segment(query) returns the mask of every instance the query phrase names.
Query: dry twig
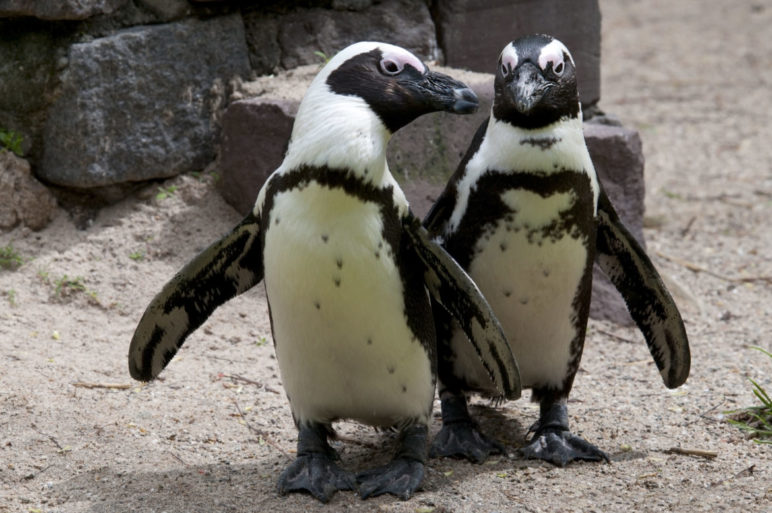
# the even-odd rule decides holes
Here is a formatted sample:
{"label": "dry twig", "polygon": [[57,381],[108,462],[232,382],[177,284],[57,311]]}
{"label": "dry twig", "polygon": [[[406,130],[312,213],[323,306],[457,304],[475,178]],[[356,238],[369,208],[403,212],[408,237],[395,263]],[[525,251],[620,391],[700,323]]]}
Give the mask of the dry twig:
{"label": "dry twig", "polygon": [[292,459],[291,458],[288,453],[277,444],[264,432],[258,429],[251,425],[245,416],[239,405],[237,400],[235,398],[233,402],[241,419],[242,419],[249,430],[256,434],[261,438],[269,445],[278,451],[288,459]]}
{"label": "dry twig", "polygon": [[712,459],[717,457],[718,453],[717,451],[704,450],[700,449],[694,449],[677,447],[673,447],[662,452],[672,454],[687,455],[692,456],[696,456],[708,459]]}
{"label": "dry twig", "polygon": [[223,375],[220,377],[228,378],[234,381],[240,381],[249,384],[257,386],[263,388],[265,391],[276,394],[280,394],[280,392],[262,383],[242,376],[233,374],[234,375]]}
{"label": "dry twig", "polygon": [[85,382],[76,382],[71,384],[78,388],[97,389],[99,388],[104,389],[114,389],[123,390],[130,389],[132,385],[128,384],[90,383]]}

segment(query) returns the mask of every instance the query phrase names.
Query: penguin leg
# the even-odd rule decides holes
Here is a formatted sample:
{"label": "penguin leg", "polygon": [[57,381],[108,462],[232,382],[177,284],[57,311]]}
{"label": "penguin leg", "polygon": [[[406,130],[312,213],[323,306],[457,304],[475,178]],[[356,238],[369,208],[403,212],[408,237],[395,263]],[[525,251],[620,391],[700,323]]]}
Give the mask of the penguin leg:
{"label": "penguin leg", "polygon": [[520,454],[529,459],[541,459],[562,467],[572,460],[598,461],[603,460],[610,462],[606,453],[592,444],[570,432],[567,413],[566,398],[555,400],[551,398],[543,398],[540,403],[540,418],[528,431],[534,433],[529,444],[519,450]]}
{"label": "penguin leg", "polygon": [[314,423],[300,426],[297,448],[297,459],[283,471],[278,480],[278,491],[281,496],[291,492],[308,492],[323,503],[327,503],[337,490],[355,490],[356,483],[353,473],[341,469],[336,462],[340,459],[338,453],[327,443],[327,437],[331,431],[328,425]]}
{"label": "penguin leg", "polygon": [[426,446],[428,438],[428,429],[426,425],[413,425],[402,430],[400,434],[398,451],[390,463],[380,467],[361,472],[356,476],[359,484],[359,494],[362,499],[387,493],[394,495],[404,500],[408,500],[422,482],[426,457]]}
{"label": "penguin leg", "polygon": [[480,431],[477,424],[471,417],[468,411],[466,398],[463,392],[455,393],[445,391],[441,396],[442,427],[439,433],[435,436],[430,448],[429,456],[433,458],[440,457],[456,457],[465,458],[474,463],[483,463],[490,454],[504,454],[505,450],[503,446]]}

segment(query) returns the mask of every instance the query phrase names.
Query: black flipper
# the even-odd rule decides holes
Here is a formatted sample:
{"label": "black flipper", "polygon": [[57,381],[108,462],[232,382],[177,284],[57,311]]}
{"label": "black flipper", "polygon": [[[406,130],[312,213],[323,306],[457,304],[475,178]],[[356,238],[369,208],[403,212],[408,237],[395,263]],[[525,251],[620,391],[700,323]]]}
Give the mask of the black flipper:
{"label": "black flipper", "polygon": [[479,357],[482,364],[502,398],[517,399],[521,394],[521,388],[519,368],[505,335],[495,315],[476,285],[466,273],[440,245],[431,239],[428,233],[412,215],[408,215],[403,222],[403,227],[419,257],[426,266],[425,282],[430,293],[459,323]]}
{"label": "black flipper", "polygon": [[300,426],[299,431],[296,460],[283,471],[278,480],[277,488],[280,495],[284,495],[291,492],[305,492],[309,493],[322,502],[327,503],[338,490],[355,490],[356,482],[354,474],[342,469],[335,463],[340,459],[337,453],[327,442],[328,435],[331,431],[330,427],[320,424],[313,424],[309,426]]}
{"label": "black flipper", "polygon": [[145,381],[155,378],[174,356],[189,334],[199,327],[219,305],[249,289],[263,278],[262,256],[259,239],[259,219],[250,213],[232,231],[199,254],[169,281],[150,303],[139,322],[131,342],[128,356],[130,373],[133,378]]}
{"label": "black flipper", "polygon": [[398,452],[389,464],[384,466],[364,471],[357,474],[357,481],[359,485],[359,495],[363,499],[388,493],[396,496],[404,500],[408,499],[420,485],[423,479],[426,456],[426,445],[428,434],[428,428],[424,425],[414,425],[403,430],[400,435]]}
{"label": "black flipper", "polygon": [[620,221],[605,192],[601,189],[598,204],[598,224],[596,261],[622,295],[632,317],[643,334],[665,384],[669,388],[675,388],[686,382],[690,369],[690,353],[687,335],[679,310],[657,271],[641,246]]}

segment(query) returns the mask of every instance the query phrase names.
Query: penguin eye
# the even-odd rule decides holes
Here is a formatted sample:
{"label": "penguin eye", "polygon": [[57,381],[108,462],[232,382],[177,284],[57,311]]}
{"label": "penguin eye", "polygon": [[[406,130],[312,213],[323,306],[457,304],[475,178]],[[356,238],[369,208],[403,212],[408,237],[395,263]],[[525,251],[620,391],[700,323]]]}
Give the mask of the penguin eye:
{"label": "penguin eye", "polygon": [[500,70],[502,77],[507,78],[511,75],[518,65],[518,57],[516,52],[510,44],[503,50],[499,60],[500,64]]}
{"label": "penguin eye", "polygon": [[555,75],[560,76],[563,74],[565,67],[564,62],[561,61],[553,66],[553,71]]}
{"label": "penguin eye", "polygon": [[387,75],[392,76],[399,74],[404,68],[403,63],[387,58],[385,58],[380,61],[380,65],[381,71]]}

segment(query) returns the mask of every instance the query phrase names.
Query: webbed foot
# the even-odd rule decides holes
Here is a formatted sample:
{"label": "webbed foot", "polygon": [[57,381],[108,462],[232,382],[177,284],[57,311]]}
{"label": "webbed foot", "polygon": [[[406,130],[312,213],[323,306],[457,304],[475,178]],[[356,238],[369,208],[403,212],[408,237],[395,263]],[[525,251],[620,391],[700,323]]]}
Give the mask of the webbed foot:
{"label": "webbed foot", "polygon": [[597,461],[604,460],[608,463],[609,459],[605,452],[578,436],[573,434],[569,431],[545,430],[534,436],[529,444],[519,450],[523,457],[530,459],[541,459],[561,467],[574,460]]}
{"label": "webbed foot", "polygon": [[529,443],[518,451],[522,456],[529,459],[541,459],[562,467],[574,460],[597,461],[604,460],[609,463],[608,455],[597,447],[569,431],[567,409],[564,398],[557,402],[543,401],[540,410],[540,419],[528,430],[535,433]]}
{"label": "webbed foot", "polygon": [[279,477],[277,486],[279,494],[284,495],[291,492],[305,492],[309,493],[322,502],[327,503],[338,490],[354,490],[356,486],[356,480],[354,474],[340,468],[336,462],[340,459],[337,453],[327,442],[327,436],[331,432],[329,426],[318,424],[299,427],[297,459],[286,468]]}
{"label": "webbed foot", "polygon": [[469,415],[465,397],[461,395],[447,395],[441,399],[443,426],[432,442],[429,454],[431,458],[442,457],[448,457],[465,458],[474,463],[483,463],[490,454],[505,454],[505,449],[502,445],[481,432],[476,424]]}
{"label": "webbed foot", "polygon": [[433,458],[446,457],[465,458],[474,463],[483,463],[490,454],[505,454],[504,447],[481,432],[473,421],[468,422],[459,422],[443,425],[440,431],[435,437],[431,445],[429,456]]}
{"label": "webbed foot", "polygon": [[278,492],[282,495],[292,492],[308,492],[323,503],[327,503],[338,490],[353,490],[356,486],[356,481],[353,473],[343,470],[329,456],[318,454],[300,456],[281,473],[278,482]]}
{"label": "webbed foot", "polygon": [[386,465],[377,468],[364,471],[357,474],[357,480],[359,484],[359,494],[362,499],[387,493],[394,495],[404,500],[409,499],[421,483],[424,475],[424,462],[403,458],[396,458]]}
{"label": "webbed foot", "polygon": [[363,471],[357,474],[357,481],[359,485],[359,495],[363,499],[388,493],[405,500],[409,499],[421,484],[424,474],[424,462],[426,458],[426,444],[428,436],[427,425],[417,425],[404,429],[400,436],[400,447],[394,458],[386,465],[373,469]]}

